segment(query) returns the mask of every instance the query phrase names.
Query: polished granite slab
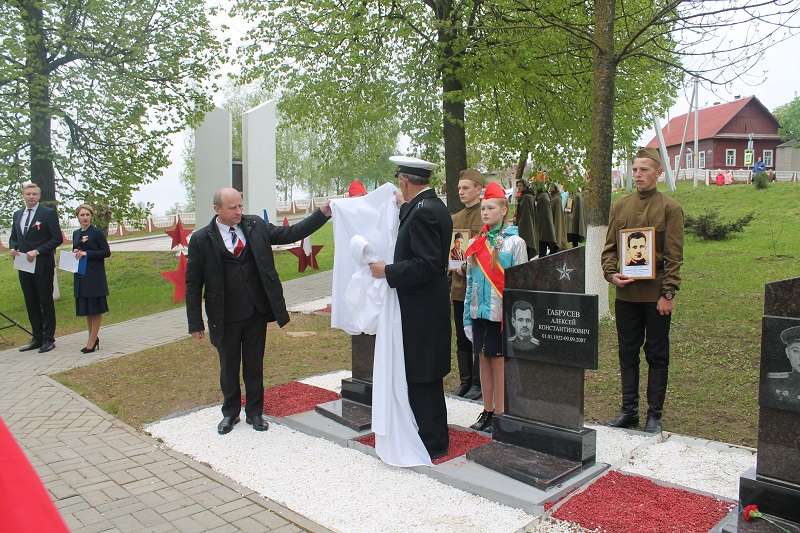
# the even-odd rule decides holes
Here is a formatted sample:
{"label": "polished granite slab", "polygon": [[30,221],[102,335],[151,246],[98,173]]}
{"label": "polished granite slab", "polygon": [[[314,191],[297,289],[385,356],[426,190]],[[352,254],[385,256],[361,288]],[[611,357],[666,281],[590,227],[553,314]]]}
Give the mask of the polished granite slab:
{"label": "polished granite slab", "polygon": [[[800,486],[800,414],[792,411],[780,410],[762,406],[759,411],[758,455],[757,466],[757,475],[780,480]],[[800,498],[796,504],[800,509]]]}
{"label": "polished granite slab", "polygon": [[371,383],[372,379],[374,359],[375,335],[361,334],[359,335],[351,335],[352,377],[364,381]]}
{"label": "polished granite slab", "polygon": [[517,417],[577,430],[584,426],[584,382],[585,370],[581,368],[527,360],[508,358],[505,365],[506,414]]}
{"label": "polished granite slab", "polygon": [[581,463],[584,467],[594,464],[596,456],[596,431],[585,427],[575,431],[549,425],[536,423],[532,421],[504,414],[494,417],[492,436],[494,441],[517,446],[562,459]]}
{"label": "polished granite slab", "polygon": [[499,442],[491,442],[467,452],[466,458],[480,465],[541,490],[546,490],[580,473],[584,466],[578,461],[571,461],[525,448]]}
{"label": "polished granite slab", "polygon": [[315,407],[315,411],[324,416],[331,419],[356,431],[363,431],[371,427],[371,406],[366,405],[345,399],[341,399],[330,402],[319,404]]}
{"label": "polished granite slab", "polygon": [[341,396],[346,399],[366,405],[371,406],[372,404],[372,395],[373,385],[371,381],[367,381],[357,378],[344,378],[342,382]]}

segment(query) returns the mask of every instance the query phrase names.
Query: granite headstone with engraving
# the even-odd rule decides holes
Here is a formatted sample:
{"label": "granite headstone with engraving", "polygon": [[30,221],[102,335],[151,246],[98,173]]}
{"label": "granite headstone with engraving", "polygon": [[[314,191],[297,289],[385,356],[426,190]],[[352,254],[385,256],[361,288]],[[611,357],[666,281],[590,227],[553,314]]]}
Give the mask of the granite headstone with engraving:
{"label": "granite headstone with engraving", "polygon": [[468,452],[467,458],[482,465],[543,490],[561,482],[593,466],[595,462],[596,432],[584,427],[584,374],[586,369],[596,369],[598,362],[598,296],[584,294],[584,280],[585,248],[578,247],[507,269],[504,296],[504,351],[507,356],[505,367],[506,412],[493,419],[493,442]]}
{"label": "granite headstone with engraving", "polygon": [[762,344],[759,389],[759,423],[757,464],[755,469],[749,469],[740,477],[739,498],[739,512],[737,517],[723,522],[722,532],[756,533],[765,522],[741,520],[742,510],[749,505],[757,505],[760,511],[782,525],[787,531],[800,531],[800,277],[766,284],[765,289],[765,307],[762,325]]}

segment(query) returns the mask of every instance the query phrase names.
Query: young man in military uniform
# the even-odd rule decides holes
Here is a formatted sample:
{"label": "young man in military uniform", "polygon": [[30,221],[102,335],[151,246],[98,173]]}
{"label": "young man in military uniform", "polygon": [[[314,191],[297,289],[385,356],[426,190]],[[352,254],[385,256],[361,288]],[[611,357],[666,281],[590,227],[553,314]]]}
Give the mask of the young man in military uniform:
{"label": "young man in military uniform", "polygon": [[[622,387],[622,407],[618,416],[606,425],[613,427],[637,427],[639,423],[639,353],[643,344],[648,368],[646,432],[660,432],[662,427],[662,413],[668,381],[669,349],[669,334],[672,312],[675,306],[675,293],[679,290],[681,281],[680,270],[683,263],[684,213],[678,201],[657,191],[657,181],[662,172],[661,157],[656,149],[642,147],[635,155],[633,171],[637,191],[618,200],[612,207],[605,244],[601,257],[601,264],[606,280],[616,287],[615,311],[619,345],[619,356]],[[626,243],[620,241],[620,229],[655,227],[655,279],[633,279],[619,272],[620,252]]]}
{"label": "young man in military uniform", "polygon": [[[477,355],[473,356],[472,344],[464,333],[463,319],[464,311],[464,302],[466,291],[465,264],[453,270],[451,275],[450,298],[452,303],[457,345],[457,360],[459,369],[460,385],[455,391],[455,395],[474,400],[481,397],[480,366]],[[466,229],[471,232],[470,237],[476,237],[480,232],[483,224],[480,213],[481,193],[485,182],[483,174],[474,169],[466,169],[460,173],[458,187],[459,197],[465,208],[451,216],[454,229]]]}

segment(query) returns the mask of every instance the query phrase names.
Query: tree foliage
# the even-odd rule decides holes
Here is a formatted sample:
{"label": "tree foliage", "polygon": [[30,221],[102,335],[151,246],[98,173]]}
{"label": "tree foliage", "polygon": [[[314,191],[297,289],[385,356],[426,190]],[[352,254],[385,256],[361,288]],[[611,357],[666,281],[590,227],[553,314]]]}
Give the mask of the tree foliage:
{"label": "tree foliage", "polygon": [[[167,135],[199,119],[210,106],[207,82],[222,60],[222,43],[213,35],[203,0],[136,0],[132,2],[63,0],[14,0],[0,3],[0,21],[5,35],[0,42],[0,188],[7,194],[18,193],[20,183],[31,179],[41,185],[43,201],[61,203],[94,198],[109,207],[117,221],[136,210],[131,201],[132,192],[160,175],[162,169],[167,166]],[[0,216],[9,214],[6,203]]]}
{"label": "tree foliage", "polygon": [[784,141],[793,140],[800,140],[800,96],[796,96],[792,101],[778,107],[772,112],[779,123],[779,133]]}

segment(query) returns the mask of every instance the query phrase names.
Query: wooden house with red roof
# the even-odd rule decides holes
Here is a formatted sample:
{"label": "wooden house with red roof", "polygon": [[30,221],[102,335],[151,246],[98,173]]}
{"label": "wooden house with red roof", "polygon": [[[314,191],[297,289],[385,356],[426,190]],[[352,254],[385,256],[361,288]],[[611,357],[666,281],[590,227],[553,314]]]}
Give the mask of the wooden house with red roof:
{"label": "wooden house with red roof", "polygon": [[[754,163],[761,156],[768,169],[775,169],[776,147],[782,143],[778,131],[778,122],[768,109],[754,96],[738,99],[731,102],[700,109],[698,116],[698,147],[699,169],[721,169],[725,170],[746,169],[744,158],[750,136],[752,134],[754,157]],[[662,130],[670,162],[673,169],[694,167],[694,112],[688,113],[689,125],[685,140],[684,157],[678,158],[687,119],[686,114],[672,119]],[[658,148],[658,140],[655,136],[646,146]]]}

